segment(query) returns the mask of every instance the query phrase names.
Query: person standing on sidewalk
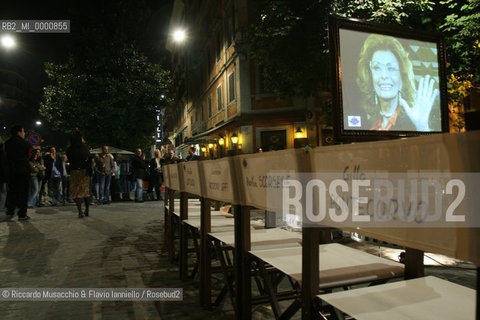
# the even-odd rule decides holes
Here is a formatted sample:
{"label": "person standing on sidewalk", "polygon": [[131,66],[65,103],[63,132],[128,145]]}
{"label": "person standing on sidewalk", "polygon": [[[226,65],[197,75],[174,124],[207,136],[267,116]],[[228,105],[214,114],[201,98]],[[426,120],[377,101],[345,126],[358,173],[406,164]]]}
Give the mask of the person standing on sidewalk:
{"label": "person standing on sidewalk", "polygon": [[[91,162],[89,149],[82,140],[82,136],[80,132],[76,131],[72,135],[70,139],[70,145],[67,149],[66,153],[70,163],[70,196],[74,201],[78,210],[78,217],[82,218],[85,216],[89,216],[90,192],[90,182]],[[85,211],[82,213],[82,199],[85,204]]]}
{"label": "person standing on sidewalk", "polygon": [[37,162],[38,160],[43,169],[40,170],[37,176],[37,177],[39,181],[39,185],[40,187],[38,197],[38,202],[37,204],[39,207],[44,206],[44,202],[46,198],[46,192],[48,188],[46,184],[47,184],[46,173],[45,175],[46,169],[46,168],[44,164],[44,158],[42,155],[41,149],[37,149],[36,151],[38,155]]}
{"label": "person standing on sidewalk", "polygon": [[158,201],[162,200],[161,197],[160,187],[162,182],[161,171],[162,171],[161,166],[161,157],[160,150],[156,149],[154,152],[154,156],[155,157],[150,160],[150,165],[149,186],[147,194],[151,195],[153,201],[153,190],[155,187],[156,200]]}
{"label": "person standing on sidewalk", "polygon": [[136,183],[135,197],[135,201],[138,202],[143,202],[143,180],[145,179],[146,175],[146,164],[142,157],[142,150],[139,148],[137,148],[135,154],[135,155],[132,160],[132,168]]}
{"label": "person standing on sidewalk", "polygon": [[15,207],[19,207],[18,216],[19,221],[26,221],[30,219],[27,213],[28,189],[29,185],[30,173],[29,159],[31,154],[31,146],[24,140],[25,136],[24,126],[19,125],[14,125],[11,129],[11,133],[12,137],[5,143],[5,149],[9,166],[8,183],[8,190],[6,202],[7,206],[7,220],[13,219]]}
{"label": "person standing on sidewalk", "polygon": [[165,155],[163,159],[162,160],[162,166],[165,165],[178,163],[179,159],[175,157],[175,151],[174,149],[170,149]]}
{"label": "person standing on sidewalk", "polygon": [[121,200],[122,192],[120,188],[120,165],[118,161],[117,162],[118,156],[118,154],[113,154],[114,169],[113,169],[111,181],[111,200],[114,201],[119,201]]}
{"label": "person standing on sidewalk", "polygon": [[196,148],[191,146],[189,146],[188,151],[188,155],[185,160],[188,161],[197,161],[201,160],[200,156],[199,156],[195,154],[196,150]]}
{"label": "person standing on sidewalk", "polygon": [[[161,162],[161,166],[178,163],[180,161],[179,159],[175,157],[175,151],[174,149],[170,149],[164,156],[164,157]],[[162,178],[163,180],[163,175]]]}
{"label": "person standing on sidewalk", "polygon": [[110,189],[111,179],[112,173],[114,169],[114,165],[113,156],[108,153],[108,146],[102,146],[102,152],[95,160],[95,169],[97,177],[96,189],[98,197],[99,204],[110,204]]}
{"label": "person standing on sidewalk", "polygon": [[67,156],[63,156],[62,159],[62,188],[63,202],[64,204],[67,200],[70,204],[71,203],[73,202],[69,194],[70,194],[70,163]]}
{"label": "person standing on sidewalk", "polygon": [[35,151],[34,155],[30,158],[29,162],[30,168],[30,183],[29,187],[28,206],[30,208],[34,208],[38,203],[38,196],[40,188],[40,182],[38,178],[39,173],[43,167],[39,161],[38,156],[39,158],[39,153]]}
{"label": "person standing on sidewalk", "polygon": [[129,187],[130,181],[127,180],[129,169],[129,162],[125,160],[121,160],[119,165],[120,169],[119,173],[120,177],[120,182],[119,180],[122,197],[122,200],[126,201],[130,201],[130,192]]}
{"label": "person standing on sidewalk", "polygon": [[45,174],[47,181],[47,186],[52,198],[52,205],[56,207],[57,203],[63,201],[61,193],[61,185],[63,174],[62,160],[56,153],[56,149],[53,145],[50,148],[50,153],[44,157],[44,164],[46,168]]}

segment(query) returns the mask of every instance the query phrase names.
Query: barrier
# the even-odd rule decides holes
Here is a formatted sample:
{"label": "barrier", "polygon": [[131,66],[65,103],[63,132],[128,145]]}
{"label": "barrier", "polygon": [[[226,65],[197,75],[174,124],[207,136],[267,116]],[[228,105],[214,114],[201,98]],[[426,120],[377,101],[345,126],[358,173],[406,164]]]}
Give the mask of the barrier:
{"label": "barrier", "polygon": [[[409,173],[422,172],[480,172],[479,154],[480,135],[478,131],[458,134],[439,134],[406,139],[324,147],[313,149],[307,154],[302,150],[283,150],[201,162],[185,165],[181,168],[182,164],[166,166],[164,171],[166,188],[199,195],[202,200],[202,233],[205,237],[202,249],[204,259],[206,259],[206,235],[210,230],[209,198],[234,203],[235,221],[235,255],[237,263],[235,267],[235,280],[237,285],[236,304],[244,307],[237,309],[236,318],[250,319],[250,289],[248,258],[250,247],[249,213],[248,206],[264,209],[268,207],[266,190],[274,183],[275,187],[292,172],[344,172],[350,170],[357,172],[362,171]],[[405,278],[423,277],[423,251],[438,253],[473,262],[480,266],[480,234],[477,229],[469,228],[428,229],[414,228],[403,229],[381,228],[366,228],[356,229],[346,228],[333,223],[330,227],[350,230],[377,239],[407,247],[407,258],[405,273]],[[322,232],[329,232],[324,229],[316,228],[305,228],[303,232],[302,271],[302,319],[311,319],[313,311],[312,300],[318,292],[318,245],[321,241]],[[273,172],[277,175],[279,181],[270,183],[266,180],[267,174]],[[200,184],[190,185],[186,179],[192,179]],[[208,269],[207,263],[202,261],[203,269]]]}
{"label": "barrier", "polygon": [[208,160],[199,162],[201,170],[203,171],[204,191],[203,195],[205,198],[233,203],[238,203],[239,201],[238,191],[235,178],[233,165],[234,165],[232,158],[224,158],[216,160]]}

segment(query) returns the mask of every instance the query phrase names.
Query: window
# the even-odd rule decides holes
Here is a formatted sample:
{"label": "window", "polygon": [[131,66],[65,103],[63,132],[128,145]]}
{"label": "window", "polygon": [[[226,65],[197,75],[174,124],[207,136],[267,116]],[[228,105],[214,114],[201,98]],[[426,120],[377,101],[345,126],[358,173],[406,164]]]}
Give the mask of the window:
{"label": "window", "polygon": [[212,117],[212,96],[210,95],[207,100],[208,100],[208,116],[211,117]]}
{"label": "window", "polygon": [[219,112],[222,108],[223,107],[222,102],[223,98],[222,100],[222,89],[221,85],[217,87],[217,109]]}
{"label": "window", "polygon": [[232,72],[228,77],[228,84],[229,88],[228,90],[229,102],[231,102],[235,100],[235,72]]}

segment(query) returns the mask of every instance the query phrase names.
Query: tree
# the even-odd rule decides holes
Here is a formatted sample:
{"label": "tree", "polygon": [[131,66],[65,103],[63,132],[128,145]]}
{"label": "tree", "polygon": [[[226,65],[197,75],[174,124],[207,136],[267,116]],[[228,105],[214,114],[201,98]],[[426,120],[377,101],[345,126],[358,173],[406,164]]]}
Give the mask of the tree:
{"label": "tree", "polygon": [[446,36],[446,44],[451,73],[459,76],[472,77],[471,81],[476,85],[480,85],[480,1],[476,0],[472,0],[454,1],[448,0],[446,1],[440,1],[445,18],[440,24],[439,28]]}
{"label": "tree", "polygon": [[450,72],[448,85],[449,101],[448,105],[450,113],[450,122],[453,128],[458,131],[464,130],[465,123],[463,115],[464,111],[464,100],[469,96],[471,87],[476,86],[480,86],[480,1],[476,0],[472,0],[454,1],[449,0],[445,1],[440,1],[441,8],[445,17],[439,27],[446,36],[446,42]]}
{"label": "tree", "polygon": [[318,1],[304,0],[293,1],[279,0],[261,0],[256,3],[257,7],[256,18],[250,32],[250,42],[249,53],[261,67],[264,76],[268,85],[268,89],[282,97],[295,96],[308,96],[319,87],[324,74],[329,72],[325,61],[329,59],[325,55],[326,51],[325,40],[326,34],[325,30],[326,22],[321,13],[324,8]]}
{"label": "tree", "polygon": [[166,105],[167,101],[161,96],[166,92],[170,81],[169,73],[152,63],[132,45],[125,45],[120,42],[98,46],[93,50],[83,51],[81,55],[70,55],[65,64],[46,63],[46,71],[50,84],[44,89],[44,101],[41,105],[39,113],[57,129],[67,133],[78,127],[83,133],[89,144],[95,145],[107,144],[128,149],[152,144],[152,136],[155,132],[157,123],[156,118],[156,110]]}

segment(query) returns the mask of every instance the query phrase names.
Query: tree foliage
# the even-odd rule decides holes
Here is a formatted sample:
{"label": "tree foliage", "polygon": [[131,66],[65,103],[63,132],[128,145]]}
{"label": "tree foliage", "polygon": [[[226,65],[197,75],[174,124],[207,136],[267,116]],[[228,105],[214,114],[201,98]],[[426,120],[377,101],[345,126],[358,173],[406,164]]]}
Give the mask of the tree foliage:
{"label": "tree foliage", "polygon": [[46,63],[45,67],[49,84],[44,90],[43,102],[40,108],[40,112],[53,128],[66,133],[76,128],[82,130],[88,142],[91,146],[106,144],[127,149],[152,145],[157,123],[155,110],[166,106],[168,101],[161,97],[167,93],[170,80],[169,72],[151,61],[161,62],[164,41],[159,34],[165,19],[160,18],[169,11],[160,10],[163,2],[148,0],[108,0],[86,6],[83,2],[73,2],[70,11],[73,31],[68,42],[69,56],[63,63]]}
{"label": "tree foliage", "polygon": [[325,8],[319,1],[303,0],[294,1],[278,0],[259,0],[257,4],[256,20],[250,31],[250,53],[261,67],[269,89],[282,97],[298,95],[308,96],[312,91],[316,90],[324,77],[328,72],[327,64],[328,58],[324,54],[326,50],[326,20]]}
{"label": "tree foliage", "polygon": [[169,82],[169,74],[158,66],[149,62],[146,57],[131,45],[122,47],[121,43],[115,46],[99,46],[93,55],[71,55],[64,64],[46,63],[46,73],[51,84],[44,89],[44,101],[41,105],[40,112],[45,119],[56,129],[67,132],[77,128],[83,132],[89,144],[94,145],[106,144],[129,149],[150,144],[157,125],[155,110],[167,104],[166,100],[160,97],[166,92]]}
{"label": "tree foliage", "polygon": [[480,85],[480,1],[476,0],[472,0],[454,1],[448,0],[440,2],[446,15],[444,21],[440,24],[439,28],[446,36],[446,44],[449,55],[450,70],[454,74],[461,76],[472,77],[471,82],[476,85]]}

